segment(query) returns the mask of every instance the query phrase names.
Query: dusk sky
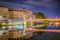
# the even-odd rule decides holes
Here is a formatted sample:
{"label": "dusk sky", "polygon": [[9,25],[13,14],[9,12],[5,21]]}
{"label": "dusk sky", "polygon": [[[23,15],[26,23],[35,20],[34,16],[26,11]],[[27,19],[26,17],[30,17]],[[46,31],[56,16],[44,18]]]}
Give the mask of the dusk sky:
{"label": "dusk sky", "polygon": [[29,10],[32,10],[33,12],[34,13],[39,12],[43,12],[45,15],[46,16],[50,18],[55,18],[56,16],[60,18],[60,0],[0,0],[0,5],[3,5],[9,8],[17,8],[17,9],[21,8],[25,8]]}

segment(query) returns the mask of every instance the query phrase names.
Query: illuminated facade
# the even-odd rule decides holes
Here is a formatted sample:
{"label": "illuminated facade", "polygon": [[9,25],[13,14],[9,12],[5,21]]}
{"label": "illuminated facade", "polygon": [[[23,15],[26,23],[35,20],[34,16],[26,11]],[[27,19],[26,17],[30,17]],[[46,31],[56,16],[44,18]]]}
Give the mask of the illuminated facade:
{"label": "illuminated facade", "polygon": [[18,18],[18,19],[24,16],[25,16],[26,19],[34,18],[34,16],[32,12],[32,11],[24,9],[20,9],[16,10],[18,9],[12,9],[14,10],[9,10],[9,18]]}
{"label": "illuminated facade", "polygon": [[32,12],[31,10],[23,9],[25,8],[21,9],[10,9],[3,6],[0,6],[0,16],[4,17],[4,16],[9,19],[14,18],[19,18],[24,16],[28,19],[31,18],[35,18],[35,17]]}
{"label": "illuminated facade", "polygon": [[[18,28],[18,25],[20,29],[20,26],[22,24],[22,28],[24,26],[24,28],[26,28],[26,20],[35,19],[35,15],[34,16],[31,10],[28,10],[23,8],[23,9],[10,9],[3,6],[3,7],[2,6],[0,7],[0,17],[1,19],[7,18],[7,21],[8,23],[5,22],[2,22],[2,24],[1,25],[4,25],[5,28],[5,25],[7,25],[7,27],[12,28],[13,26],[14,28]],[[11,19],[17,19],[17,21],[13,21],[13,20],[11,20]],[[18,21],[18,19],[22,19]],[[23,22],[21,23],[21,21]],[[3,18],[3,17],[5,17]],[[9,19],[10,19],[10,20]],[[1,22],[0,23],[1,23]],[[19,22],[20,22],[20,23]],[[23,23],[24,22],[24,23]],[[5,24],[4,24],[5,23]]]}
{"label": "illuminated facade", "polygon": [[4,17],[8,17],[9,15],[9,13],[8,8],[4,7],[5,6],[0,6],[0,16]]}

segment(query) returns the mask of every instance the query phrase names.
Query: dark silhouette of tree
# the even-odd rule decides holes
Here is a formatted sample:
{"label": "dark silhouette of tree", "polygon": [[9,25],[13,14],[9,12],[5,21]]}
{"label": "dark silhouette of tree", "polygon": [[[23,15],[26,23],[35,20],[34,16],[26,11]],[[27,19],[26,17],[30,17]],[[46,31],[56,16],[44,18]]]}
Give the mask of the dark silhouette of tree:
{"label": "dark silhouette of tree", "polygon": [[41,18],[44,19],[42,18],[46,18],[44,14],[42,12],[38,12],[37,14],[36,12],[36,18],[39,18],[37,19]]}

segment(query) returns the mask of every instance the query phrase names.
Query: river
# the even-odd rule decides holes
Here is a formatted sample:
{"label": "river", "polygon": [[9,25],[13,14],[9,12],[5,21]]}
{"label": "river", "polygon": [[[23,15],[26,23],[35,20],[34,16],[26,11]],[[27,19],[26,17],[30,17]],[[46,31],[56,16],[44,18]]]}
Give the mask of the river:
{"label": "river", "polygon": [[[36,33],[33,34],[33,36],[25,40],[60,40],[60,33],[53,33],[45,32],[40,35]],[[60,26],[56,27],[54,24],[53,26],[49,26],[45,29],[60,29]]]}

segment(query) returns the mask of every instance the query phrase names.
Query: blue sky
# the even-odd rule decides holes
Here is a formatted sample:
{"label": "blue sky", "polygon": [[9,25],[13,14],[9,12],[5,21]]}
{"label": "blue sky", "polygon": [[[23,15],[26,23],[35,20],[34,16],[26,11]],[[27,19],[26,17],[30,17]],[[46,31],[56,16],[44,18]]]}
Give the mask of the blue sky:
{"label": "blue sky", "polygon": [[8,7],[9,8],[14,8],[18,9],[21,8],[25,8],[29,10],[32,10],[33,12],[34,13],[39,12],[43,12],[45,15],[46,16],[50,18],[54,18],[57,17],[55,16],[60,17],[60,0],[0,0],[0,6],[1,4]]}

